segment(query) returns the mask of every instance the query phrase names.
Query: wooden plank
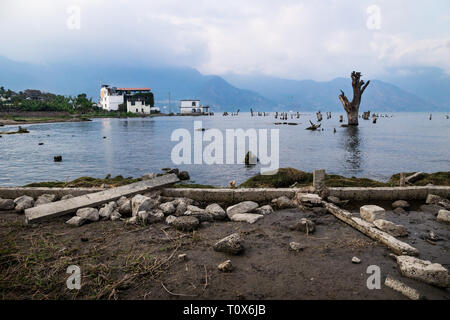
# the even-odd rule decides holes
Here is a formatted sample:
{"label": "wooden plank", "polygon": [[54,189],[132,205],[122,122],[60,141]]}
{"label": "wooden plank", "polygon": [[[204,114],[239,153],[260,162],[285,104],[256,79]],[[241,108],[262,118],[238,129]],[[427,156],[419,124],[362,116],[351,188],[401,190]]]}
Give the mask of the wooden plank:
{"label": "wooden plank", "polygon": [[64,200],[42,205],[25,210],[25,223],[37,222],[74,212],[81,208],[88,207],[95,207],[108,202],[116,200],[123,196],[132,196],[136,194],[145,192],[173,184],[180,181],[175,174],[169,174],[152,179],[138,182],[99,192],[84,195],[65,200]]}
{"label": "wooden plank", "polygon": [[336,205],[323,201],[323,205],[335,216],[339,219],[343,221],[369,237],[380,242],[384,244],[392,250],[399,255],[410,255],[415,256],[419,254],[418,250],[406,243],[399,240],[387,233],[376,228],[373,224],[366,221],[358,217],[353,217],[351,213],[336,206]]}

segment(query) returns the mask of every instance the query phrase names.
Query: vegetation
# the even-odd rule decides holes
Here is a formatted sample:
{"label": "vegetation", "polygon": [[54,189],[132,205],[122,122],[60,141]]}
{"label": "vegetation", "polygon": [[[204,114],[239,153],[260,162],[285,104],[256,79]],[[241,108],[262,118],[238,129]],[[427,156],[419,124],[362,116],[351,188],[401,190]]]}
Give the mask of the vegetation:
{"label": "vegetation", "polygon": [[[429,184],[444,186],[450,186],[450,172],[438,172],[434,173],[430,173],[432,174],[425,173],[423,178],[415,182],[414,181],[414,185],[419,186],[425,186]],[[392,185],[399,186],[400,174],[394,174],[390,179],[389,181],[390,185]],[[406,176],[410,176],[416,172],[411,172],[413,173],[406,173]]]}
{"label": "vegetation", "polygon": [[279,188],[286,188],[291,186],[296,183],[299,185],[308,185],[312,184],[313,178],[312,173],[305,172],[292,168],[280,168],[276,174],[270,175],[263,175],[259,174],[247,180],[239,186],[247,189],[248,188],[268,187]]}
{"label": "vegetation", "polygon": [[135,178],[130,177],[126,178],[120,175],[113,178],[111,178],[108,176],[103,179],[99,178],[87,177],[81,177],[72,181],[68,182],[56,181],[44,182],[32,183],[25,186],[26,187],[64,187],[68,188],[85,187],[100,187],[104,185],[108,187],[116,187],[133,183],[142,180],[139,178]]}

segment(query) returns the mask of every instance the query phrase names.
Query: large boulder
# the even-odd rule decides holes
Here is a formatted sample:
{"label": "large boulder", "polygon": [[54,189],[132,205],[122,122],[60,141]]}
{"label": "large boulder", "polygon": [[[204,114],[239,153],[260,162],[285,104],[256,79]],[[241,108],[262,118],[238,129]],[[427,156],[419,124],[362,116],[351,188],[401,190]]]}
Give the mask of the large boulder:
{"label": "large boulder", "polygon": [[273,213],[274,212],[273,208],[269,205],[265,205],[265,206],[260,207],[254,210],[254,213],[262,215],[268,215]]}
{"label": "large boulder", "polygon": [[84,208],[78,209],[78,211],[76,213],[77,216],[87,221],[98,221],[100,217],[99,214],[98,210],[94,208],[91,208],[87,207],[89,208]]}
{"label": "large boulder", "polygon": [[231,219],[234,214],[250,213],[254,210],[260,206],[255,202],[251,201],[244,201],[232,206],[228,207],[226,211],[229,218]]}
{"label": "large boulder", "polygon": [[179,216],[181,217],[176,217],[176,219],[172,221],[172,226],[179,230],[186,231],[191,231],[197,229],[199,226],[200,222],[196,217],[190,216]]}
{"label": "large boulder", "polygon": [[291,230],[296,231],[301,231],[307,233],[313,233],[315,230],[315,224],[314,222],[310,220],[305,218],[302,218],[299,220],[294,224],[289,227]]}
{"label": "large boulder", "polygon": [[14,210],[15,206],[14,200],[10,199],[1,199],[0,197],[0,211]]}
{"label": "large boulder", "polygon": [[175,213],[176,209],[175,204],[174,206],[173,202],[167,202],[159,205],[159,207],[165,215],[170,215],[174,213]]}
{"label": "large boulder", "polygon": [[395,237],[401,237],[408,236],[408,232],[404,226],[395,224],[392,222],[386,220],[380,219],[378,219],[373,222],[375,226],[379,229],[388,233]]}
{"label": "large boulder", "polygon": [[419,259],[415,257],[409,256],[398,256],[397,261],[402,275],[408,277],[428,283],[437,286],[446,288],[448,285],[448,270],[440,264],[436,263],[432,263],[429,261]]}
{"label": "large boulder", "polygon": [[236,255],[240,253],[244,250],[240,236],[238,233],[234,233],[220,240],[214,244],[213,249],[218,252],[223,252],[229,254]]}
{"label": "large boulder", "polygon": [[248,213],[244,213],[240,214],[234,214],[231,218],[232,221],[239,222],[246,222],[250,224],[252,224],[261,219],[265,216],[264,215]]}
{"label": "large boulder", "polygon": [[47,204],[52,202],[56,200],[56,195],[52,194],[44,194],[40,196],[39,196],[36,201],[34,205],[37,206],[44,204]]}
{"label": "large boulder", "polygon": [[131,201],[126,198],[125,199],[125,200],[121,202],[122,201],[118,201],[118,207],[119,205],[118,211],[121,215],[128,216],[129,216],[132,214],[132,210]]}
{"label": "large boulder", "polygon": [[175,215],[176,216],[180,216],[184,215],[184,214],[187,210],[187,202],[181,199],[178,203],[176,208]]}
{"label": "large boulder", "polygon": [[438,212],[437,221],[439,222],[450,223],[450,211],[446,210],[441,210]]}
{"label": "large boulder", "polygon": [[132,212],[132,216],[136,216],[138,212],[143,211],[150,211],[158,205],[158,202],[154,199],[141,195],[137,195],[132,198],[131,203]]}
{"label": "large boulder", "polygon": [[441,201],[443,200],[440,196],[431,194],[428,194],[426,200],[426,204],[437,204]]}
{"label": "large boulder", "polygon": [[105,219],[109,219],[116,208],[117,204],[113,201],[111,201],[103,206],[99,211],[99,216]]}
{"label": "large boulder", "polygon": [[360,214],[361,218],[369,222],[372,222],[379,219],[384,219],[385,217],[385,210],[382,208],[378,206],[374,205],[366,205],[361,207],[360,208]]}
{"label": "large boulder", "polygon": [[279,209],[283,209],[294,208],[295,206],[294,202],[292,200],[285,196],[281,196],[281,197],[274,199],[271,202],[275,207]]}
{"label": "large boulder", "polygon": [[27,209],[32,208],[34,205],[34,199],[31,197],[25,195],[20,197],[19,197],[14,200],[15,206],[15,210],[20,213],[22,213]]}
{"label": "large boulder", "polygon": [[208,214],[212,215],[213,219],[216,220],[222,220],[226,219],[227,215],[225,211],[221,206],[216,203],[214,203],[209,205],[205,208],[205,212]]}
{"label": "large boulder", "polygon": [[127,197],[123,196],[117,200],[117,207],[121,207],[122,205],[128,201],[129,201]]}
{"label": "large boulder", "polygon": [[397,208],[401,208],[405,209],[409,207],[410,205],[407,201],[403,200],[398,200],[392,203],[392,208],[396,209]]}

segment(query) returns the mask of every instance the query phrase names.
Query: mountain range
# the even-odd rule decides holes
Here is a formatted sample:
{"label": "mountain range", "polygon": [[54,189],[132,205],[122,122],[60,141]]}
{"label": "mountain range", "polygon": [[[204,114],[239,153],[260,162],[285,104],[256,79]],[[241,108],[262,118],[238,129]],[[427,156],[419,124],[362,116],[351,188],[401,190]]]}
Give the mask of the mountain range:
{"label": "mountain range", "polygon": [[[151,87],[155,97],[156,105],[167,107],[170,93],[170,110],[162,110],[176,112],[178,107],[178,99],[200,99],[202,104],[209,104],[215,112],[242,110],[248,111],[252,108],[259,111],[288,110],[311,111],[315,110],[330,111],[342,110],[338,95],[342,89],[351,100],[352,93],[350,78],[338,78],[328,81],[321,82],[310,80],[290,80],[260,75],[253,76],[230,74],[222,76],[202,74],[195,69],[186,67],[139,66],[130,64],[118,65],[105,65],[98,63],[57,63],[49,65],[40,65],[13,61],[4,57],[0,57],[0,85],[15,91],[33,89],[65,95],[73,95],[84,93],[98,101],[100,85],[105,84],[121,87]],[[361,109],[375,111],[450,111],[450,79],[439,69],[431,68],[422,73],[417,72],[410,76],[392,76],[390,80],[393,84],[386,81],[372,80],[363,97]]]}

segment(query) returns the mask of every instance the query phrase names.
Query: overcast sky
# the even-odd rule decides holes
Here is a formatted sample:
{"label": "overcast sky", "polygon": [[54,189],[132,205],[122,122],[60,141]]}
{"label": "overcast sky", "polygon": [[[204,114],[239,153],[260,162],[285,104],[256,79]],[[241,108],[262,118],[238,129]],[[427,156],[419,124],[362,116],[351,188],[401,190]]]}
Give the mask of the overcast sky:
{"label": "overcast sky", "polygon": [[0,55],[13,60],[44,64],[59,62],[92,62],[99,61],[138,65],[179,65],[193,67],[206,74],[238,73],[243,74],[262,74],[295,79],[327,80],[339,76],[347,76],[350,70],[358,69],[368,76],[378,76],[391,67],[432,66],[440,67],[450,74],[450,1],[446,0],[372,0],[311,0],[307,1],[291,0],[282,1],[264,0],[179,1],[171,0],[125,1],[103,0],[41,1],[0,0],[0,28],[1,32]]}

